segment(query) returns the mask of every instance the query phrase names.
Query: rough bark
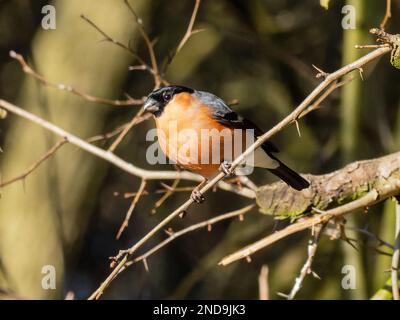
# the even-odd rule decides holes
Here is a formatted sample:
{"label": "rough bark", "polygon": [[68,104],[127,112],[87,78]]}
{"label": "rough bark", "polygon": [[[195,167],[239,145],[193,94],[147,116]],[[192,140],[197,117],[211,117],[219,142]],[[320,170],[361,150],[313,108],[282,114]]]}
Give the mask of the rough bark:
{"label": "rough bark", "polygon": [[307,213],[313,208],[324,210],[357,199],[361,197],[371,190],[375,190],[379,193],[394,195],[400,193],[400,151],[380,158],[355,162],[348,165],[343,168],[331,173],[322,175],[304,175],[311,183],[311,187],[300,192],[291,188],[284,183],[280,182],[260,187],[256,192],[257,202],[262,213],[274,215],[280,218],[297,218]]}

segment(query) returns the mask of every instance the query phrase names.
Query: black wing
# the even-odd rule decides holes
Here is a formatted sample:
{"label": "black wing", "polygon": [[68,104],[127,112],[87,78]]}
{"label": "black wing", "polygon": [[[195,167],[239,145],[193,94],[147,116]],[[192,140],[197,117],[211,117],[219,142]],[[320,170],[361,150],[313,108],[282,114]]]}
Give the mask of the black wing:
{"label": "black wing", "polygon": [[[254,129],[256,139],[264,133],[259,127],[252,122],[244,118],[232,110],[223,100],[216,96],[208,92],[196,91],[197,98],[205,104],[213,108],[213,118],[220,123],[230,128],[243,130],[248,129]],[[268,141],[261,146],[264,151],[268,153],[275,152],[275,153],[280,151],[272,142]]]}

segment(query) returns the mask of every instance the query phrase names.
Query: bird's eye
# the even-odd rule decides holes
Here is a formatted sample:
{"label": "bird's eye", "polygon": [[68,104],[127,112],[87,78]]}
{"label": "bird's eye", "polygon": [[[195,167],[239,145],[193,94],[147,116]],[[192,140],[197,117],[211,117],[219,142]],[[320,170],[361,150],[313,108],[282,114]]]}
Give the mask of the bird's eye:
{"label": "bird's eye", "polygon": [[168,92],[164,92],[163,95],[163,97],[166,102],[170,100],[172,98],[172,94],[171,93],[167,91]]}

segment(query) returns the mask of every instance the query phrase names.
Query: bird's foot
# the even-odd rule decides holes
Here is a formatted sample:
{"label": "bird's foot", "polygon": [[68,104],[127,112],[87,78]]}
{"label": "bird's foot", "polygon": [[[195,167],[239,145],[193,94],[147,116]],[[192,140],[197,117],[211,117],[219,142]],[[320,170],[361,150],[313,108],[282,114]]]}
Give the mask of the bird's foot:
{"label": "bird's foot", "polygon": [[230,176],[234,174],[233,173],[231,169],[232,165],[232,164],[226,161],[223,161],[220,165],[219,170],[223,172],[226,176]]}
{"label": "bird's foot", "polygon": [[191,194],[191,199],[195,202],[199,204],[203,202],[205,199],[205,198],[201,192],[197,189],[197,188],[193,190]]}

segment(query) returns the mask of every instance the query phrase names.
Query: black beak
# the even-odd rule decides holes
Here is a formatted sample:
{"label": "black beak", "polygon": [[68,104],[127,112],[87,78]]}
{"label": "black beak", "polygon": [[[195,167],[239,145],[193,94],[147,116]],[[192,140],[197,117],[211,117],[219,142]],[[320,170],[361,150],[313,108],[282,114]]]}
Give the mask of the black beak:
{"label": "black beak", "polygon": [[145,112],[155,113],[156,112],[159,110],[159,102],[152,98],[148,98],[144,104],[143,107]]}

